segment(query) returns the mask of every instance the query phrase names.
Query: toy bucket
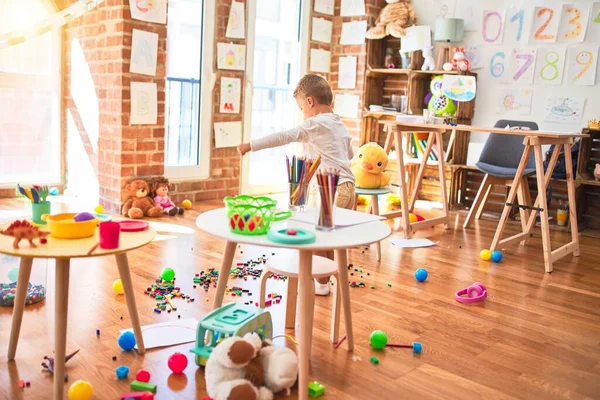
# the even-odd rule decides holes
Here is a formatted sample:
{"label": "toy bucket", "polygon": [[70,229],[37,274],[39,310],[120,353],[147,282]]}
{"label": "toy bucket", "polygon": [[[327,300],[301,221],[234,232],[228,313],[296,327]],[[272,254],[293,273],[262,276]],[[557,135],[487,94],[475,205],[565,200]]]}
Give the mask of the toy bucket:
{"label": "toy bucket", "polygon": [[76,222],[74,219],[76,214],[74,213],[64,213],[45,217],[50,231],[50,235],[54,238],[63,239],[77,239],[89,237],[94,235],[99,221],[95,218],[89,220]]}
{"label": "toy bucket", "polygon": [[249,235],[261,235],[266,234],[269,230],[272,222],[283,220],[292,216],[291,211],[275,212],[276,203],[273,199],[266,197],[256,197],[244,195],[234,197],[227,196],[223,199],[227,210],[227,214],[231,231],[238,234]]}
{"label": "toy bucket", "polygon": [[41,224],[45,225],[47,223],[41,218],[45,214],[50,214],[51,203],[47,201],[46,202],[34,203],[31,204],[32,208],[32,218],[33,222],[37,224]]}

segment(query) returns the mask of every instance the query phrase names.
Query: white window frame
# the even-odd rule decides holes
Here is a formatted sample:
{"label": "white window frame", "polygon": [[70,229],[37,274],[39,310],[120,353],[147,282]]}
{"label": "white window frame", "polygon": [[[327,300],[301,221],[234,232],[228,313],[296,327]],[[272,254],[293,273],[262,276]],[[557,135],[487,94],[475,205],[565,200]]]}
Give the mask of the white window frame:
{"label": "white window frame", "polygon": [[213,64],[214,53],[215,23],[215,0],[204,0],[204,8],[203,13],[204,19],[202,25],[202,52],[200,86],[200,102],[199,147],[199,165],[195,166],[180,166],[182,167],[165,166],[164,172],[165,176],[172,180],[201,179],[206,179],[210,177],[211,142],[212,134],[212,112],[213,102],[212,98],[213,90],[216,80]]}
{"label": "white window frame", "polygon": [[[24,74],[0,72],[0,87],[20,89],[37,89],[52,90],[56,92],[58,105],[57,110],[58,134],[59,150],[61,154],[59,161],[59,173],[56,180],[44,181],[33,179],[32,181],[8,182],[0,182],[0,188],[14,188],[17,183],[22,184],[46,184],[48,185],[61,184],[64,179],[65,171],[65,159],[64,154],[65,150],[62,117],[64,110],[63,106],[62,87],[62,59],[63,55],[62,40],[62,29],[55,29],[48,34],[56,36],[51,42],[52,46],[51,52],[57,56],[52,56],[50,78],[33,74]],[[51,0],[39,0],[40,4],[47,9],[51,15],[59,11]]]}

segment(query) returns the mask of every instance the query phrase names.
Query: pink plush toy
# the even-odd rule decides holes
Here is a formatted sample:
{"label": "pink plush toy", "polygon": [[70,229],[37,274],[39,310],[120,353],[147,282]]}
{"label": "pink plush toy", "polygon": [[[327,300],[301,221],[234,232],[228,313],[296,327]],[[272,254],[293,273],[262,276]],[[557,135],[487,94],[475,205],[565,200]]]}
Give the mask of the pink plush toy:
{"label": "pink plush toy", "polygon": [[164,214],[168,214],[172,216],[179,214],[183,214],[185,210],[181,207],[177,207],[172,201],[168,195],[169,189],[168,190],[169,183],[168,179],[163,177],[159,177],[154,179],[152,187],[153,198],[156,205],[161,207]]}
{"label": "pink plush toy", "polygon": [[594,177],[596,181],[600,181],[600,164],[596,164],[595,167],[594,173]]}

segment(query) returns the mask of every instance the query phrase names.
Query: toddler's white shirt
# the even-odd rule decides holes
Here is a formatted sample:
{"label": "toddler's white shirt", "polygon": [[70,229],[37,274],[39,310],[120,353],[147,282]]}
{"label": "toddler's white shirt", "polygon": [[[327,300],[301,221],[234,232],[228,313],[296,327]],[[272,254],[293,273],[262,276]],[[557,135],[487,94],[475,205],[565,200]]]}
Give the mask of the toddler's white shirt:
{"label": "toddler's white shirt", "polygon": [[353,156],[353,152],[350,135],[338,115],[331,113],[323,113],[307,119],[297,127],[289,130],[273,134],[251,141],[251,150],[255,151],[282,146],[294,142],[303,143],[306,156],[313,159],[320,155],[321,159],[320,170],[332,168],[340,171],[340,184],[347,181],[356,182],[350,167],[350,162]]}

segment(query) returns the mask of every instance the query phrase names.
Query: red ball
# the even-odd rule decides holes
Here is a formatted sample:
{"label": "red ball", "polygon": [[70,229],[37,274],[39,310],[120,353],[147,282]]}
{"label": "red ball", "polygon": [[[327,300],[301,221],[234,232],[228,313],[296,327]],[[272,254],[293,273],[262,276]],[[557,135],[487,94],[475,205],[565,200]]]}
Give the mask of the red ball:
{"label": "red ball", "polygon": [[40,241],[41,244],[45,244],[47,243],[47,239],[45,238],[41,238]]}
{"label": "red ball", "polygon": [[188,361],[186,356],[182,353],[176,352],[169,357],[168,362],[168,366],[170,370],[174,373],[179,374],[183,372],[188,365]]}
{"label": "red ball", "polygon": [[148,371],[141,369],[143,370],[138,371],[136,375],[136,380],[142,382],[149,382],[150,378],[150,374]]}

